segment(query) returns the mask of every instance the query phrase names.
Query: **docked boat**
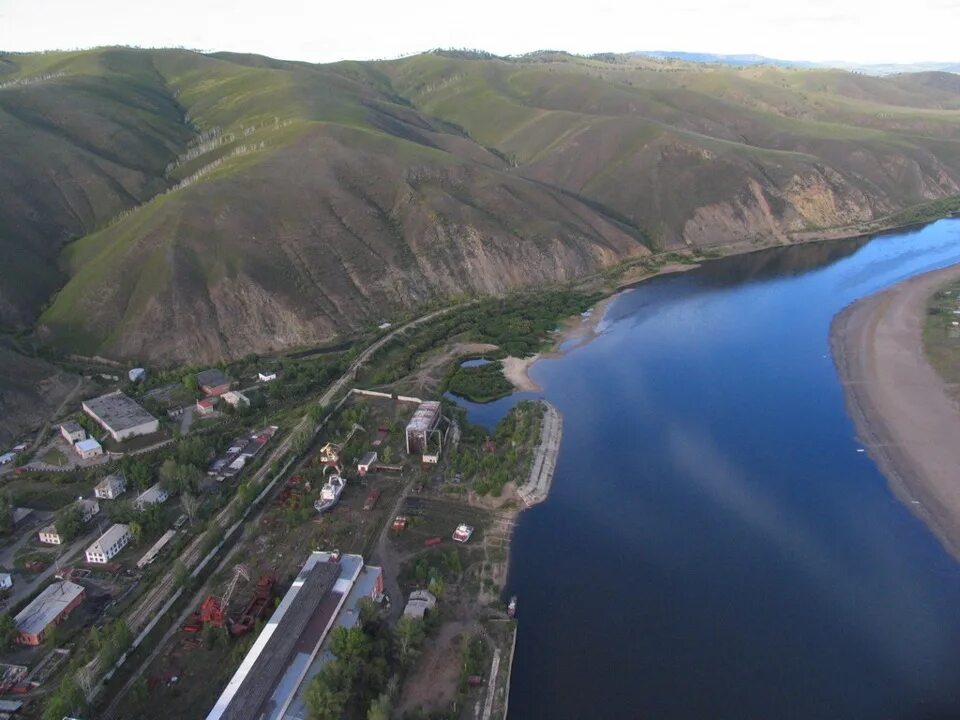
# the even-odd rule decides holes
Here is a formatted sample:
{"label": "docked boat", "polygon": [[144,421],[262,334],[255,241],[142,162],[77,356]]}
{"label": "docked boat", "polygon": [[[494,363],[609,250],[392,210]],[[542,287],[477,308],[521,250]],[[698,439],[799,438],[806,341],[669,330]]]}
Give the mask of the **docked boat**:
{"label": "docked boat", "polygon": [[337,504],[342,493],[346,485],[346,480],[339,475],[332,475],[321,489],[320,498],[314,504],[315,509],[320,513],[326,512],[331,509]]}
{"label": "docked boat", "polygon": [[471,537],[474,531],[474,528],[465,524],[459,524],[452,536],[452,539],[461,543],[466,543]]}
{"label": "docked boat", "polygon": [[515,595],[510,598],[509,603],[507,607],[507,613],[510,618],[515,618],[517,611],[517,596]]}

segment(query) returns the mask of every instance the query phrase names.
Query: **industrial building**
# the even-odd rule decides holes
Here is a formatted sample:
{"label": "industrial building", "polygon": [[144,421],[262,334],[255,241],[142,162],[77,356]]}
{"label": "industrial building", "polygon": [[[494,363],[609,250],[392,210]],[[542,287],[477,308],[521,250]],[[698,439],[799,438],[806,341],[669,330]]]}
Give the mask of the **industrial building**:
{"label": "industrial building", "polygon": [[364,565],[363,556],[313,552],[209,714],[206,720],[298,720],[308,717],[304,696],[309,682],[333,656],[325,645],[334,626],[353,627],[359,622],[359,603],[365,598],[382,600],[383,582],[381,568]]}
{"label": "industrial building", "polygon": [[230,390],[231,381],[220,369],[214,368],[199,372],[196,376],[199,388],[207,395],[212,396],[221,395]]}
{"label": "industrial building", "polygon": [[158,504],[164,503],[169,498],[169,493],[161,487],[159,483],[152,486],[139,495],[134,501],[134,506],[137,511],[143,511],[147,505]]}
{"label": "industrial building", "polygon": [[125,492],[127,483],[125,476],[121,473],[115,473],[107,476],[99,483],[95,486],[94,491],[95,497],[99,499],[115,499]]}
{"label": "industrial building", "polygon": [[18,632],[17,643],[35,646],[42,643],[49,628],[63,621],[85,598],[85,589],[80,585],[67,581],[60,581],[52,584],[46,588],[25,608],[15,616],[14,621]]}
{"label": "industrial building", "polygon": [[427,401],[420,404],[406,427],[406,446],[408,454],[415,454],[424,453],[428,448],[429,439],[435,434],[439,435],[438,427],[442,418],[440,401]]}
{"label": "industrial building", "polygon": [[86,559],[88,563],[103,564],[107,563],[115,556],[129,543],[132,538],[128,525],[119,523],[112,526],[86,550]]}
{"label": "industrial building", "polygon": [[160,422],[132,399],[121,392],[117,391],[100,397],[84,401],[82,405],[84,411],[108,431],[114,440],[118,442],[131,437],[150,434],[158,431]]}
{"label": "industrial building", "polygon": [[61,424],[60,429],[61,434],[68,443],[73,444],[86,438],[86,431],[75,421],[68,421]]}
{"label": "industrial building", "polygon": [[74,448],[81,459],[89,459],[103,455],[103,449],[99,442],[92,438],[88,438],[74,443]]}

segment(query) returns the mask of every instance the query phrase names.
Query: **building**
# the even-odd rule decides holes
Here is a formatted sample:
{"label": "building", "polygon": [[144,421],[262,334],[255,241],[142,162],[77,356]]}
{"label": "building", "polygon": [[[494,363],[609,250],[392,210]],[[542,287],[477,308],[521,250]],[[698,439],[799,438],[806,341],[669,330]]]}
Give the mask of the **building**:
{"label": "building", "polygon": [[70,581],[62,581],[51,584],[13,619],[18,632],[17,643],[35,646],[42,643],[49,628],[63,621],[85,599],[85,591],[83,587]]}
{"label": "building", "polygon": [[258,372],[258,378],[260,382],[269,382],[273,381],[277,379],[277,373],[273,371],[269,371],[265,372],[261,371],[262,372]]}
{"label": "building", "polygon": [[441,404],[437,401],[428,401],[420,404],[406,427],[406,445],[408,454],[419,454],[427,450],[430,437],[437,431],[441,418]]}
{"label": "building", "polygon": [[167,530],[137,563],[137,568],[141,569],[153,563],[157,557],[165,547],[176,535],[176,530]]}
{"label": "building", "polygon": [[205,398],[196,402],[196,409],[197,413],[203,416],[211,415],[214,412],[217,399],[216,396]]}
{"label": "building", "polygon": [[231,381],[220,369],[212,368],[198,373],[196,377],[200,388],[207,396],[216,396],[221,395],[230,390]]}
{"label": "building", "polygon": [[367,597],[377,602],[382,599],[383,581],[381,569],[365,565],[362,556],[312,552],[299,574],[208,715],[206,720],[290,720],[308,717],[304,696],[310,681],[333,656],[326,646],[330,633],[337,626],[352,628],[358,623],[360,602]]}
{"label": "building", "polygon": [[83,410],[109,432],[113,439],[118,442],[131,437],[150,434],[159,431],[159,421],[133,400],[121,392],[117,391],[97,398],[87,400],[82,403]]}
{"label": "building", "polygon": [[95,497],[99,499],[115,499],[124,493],[126,489],[127,483],[125,476],[121,473],[115,473],[107,476],[99,483],[95,486],[94,491]]}
{"label": "building", "polygon": [[417,590],[410,593],[407,605],[405,606],[403,614],[414,618],[423,619],[426,614],[434,609],[437,603],[437,598],[427,590]]}
{"label": "building", "polygon": [[63,540],[55,525],[51,524],[43,528],[39,532],[39,539],[41,543],[53,545],[58,545],[62,544]]}
{"label": "building", "polygon": [[269,426],[248,436],[236,438],[226,450],[212,462],[206,473],[215,478],[220,482],[232,478],[240,473],[248,461],[254,458],[261,453],[277,430],[277,426]]}
{"label": "building", "polygon": [[159,483],[152,486],[139,495],[134,501],[134,506],[137,511],[143,511],[147,505],[158,504],[164,503],[169,498],[169,493],[161,487]]}
{"label": "building", "polygon": [[357,468],[359,475],[365,475],[373,469],[378,459],[378,454],[374,451],[370,451],[365,453],[358,462]]}
{"label": "building", "polygon": [[100,510],[100,506],[96,499],[79,499],[76,504],[80,511],[83,523],[89,522]]}
{"label": "building", "polygon": [[143,368],[133,368],[128,371],[128,377],[131,383],[135,383],[140,382],[146,379],[146,370]]}
{"label": "building", "polygon": [[86,549],[86,561],[89,563],[104,564],[108,562],[115,556],[129,543],[132,538],[128,525],[119,523],[112,526],[92,544]]}
{"label": "building", "polygon": [[68,443],[73,444],[79,441],[86,439],[86,431],[75,421],[68,421],[60,425],[60,433]]}
{"label": "building", "polygon": [[228,404],[236,408],[243,406],[250,406],[250,401],[241,391],[227,391],[222,396],[223,400]]}
{"label": "building", "polygon": [[74,443],[74,448],[81,459],[89,459],[103,455],[103,449],[99,442],[92,438],[88,438]]}
{"label": "building", "polygon": [[9,573],[0,573],[0,590],[5,589],[9,589],[13,587],[13,576]]}
{"label": "building", "polygon": [[12,452],[8,452],[0,455],[0,465],[4,465],[13,462],[16,458],[16,453]]}

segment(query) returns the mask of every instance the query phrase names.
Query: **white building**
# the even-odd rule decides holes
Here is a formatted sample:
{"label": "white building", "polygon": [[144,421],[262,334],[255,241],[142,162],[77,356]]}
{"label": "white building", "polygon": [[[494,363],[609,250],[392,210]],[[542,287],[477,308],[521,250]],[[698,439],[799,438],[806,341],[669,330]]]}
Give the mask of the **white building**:
{"label": "white building", "polygon": [[243,406],[250,406],[250,401],[241,391],[228,391],[221,396],[226,403],[236,408]]}
{"label": "white building", "polygon": [[121,495],[125,492],[127,483],[125,476],[119,473],[107,475],[100,483],[95,486],[94,491],[96,498],[101,499],[114,499]]}
{"label": "white building", "polygon": [[39,541],[46,544],[57,545],[62,544],[62,539],[55,525],[49,525],[39,530]]}
{"label": "white building", "polygon": [[260,382],[268,382],[276,380],[277,376],[276,372],[270,371],[266,372],[258,372],[258,378]]}
{"label": "white building", "polygon": [[99,442],[92,438],[88,438],[75,443],[74,447],[81,459],[88,459],[103,455],[103,449]]}
{"label": "white building", "polygon": [[13,579],[11,574],[7,573],[0,573],[0,589],[10,589],[13,585]]}
{"label": "white building", "polygon": [[139,495],[134,501],[134,506],[137,511],[142,511],[147,505],[158,504],[162,504],[168,499],[169,495],[159,484],[155,484]]}
{"label": "white building", "polygon": [[75,421],[68,421],[60,424],[60,431],[65,440],[71,444],[86,439],[86,431]]}
{"label": "white building", "polygon": [[89,522],[100,510],[99,503],[94,499],[79,499],[76,504],[81,514],[83,524]]}
{"label": "white building", "polygon": [[360,475],[364,475],[371,471],[377,463],[378,455],[376,451],[369,451],[358,461],[357,470]]}
{"label": "white building", "polygon": [[105,564],[116,555],[129,543],[132,538],[129,528],[126,524],[117,523],[111,527],[86,550],[86,559],[88,563]]}
{"label": "white building", "polygon": [[81,405],[85,412],[107,430],[115,441],[119,442],[130,437],[150,434],[158,431],[160,422],[133,400],[119,391],[85,401]]}
{"label": "white building", "polygon": [[16,454],[13,452],[7,452],[0,456],[0,465],[4,465],[13,462],[16,458]]}
{"label": "white building", "polygon": [[133,368],[128,371],[128,377],[130,381],[134,383],[142,381],[146,378],[146,369],[137,367],[139,368]]}

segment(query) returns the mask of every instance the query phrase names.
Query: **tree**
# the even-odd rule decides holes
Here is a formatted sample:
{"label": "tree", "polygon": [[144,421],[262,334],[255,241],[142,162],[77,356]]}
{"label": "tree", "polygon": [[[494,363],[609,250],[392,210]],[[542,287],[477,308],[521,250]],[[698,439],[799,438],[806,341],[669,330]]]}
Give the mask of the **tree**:
{"label": "tree", "polygon": [[131,521],[128,526],[131,535],[132,541],[134,545],[139,545],[143,535],[143,527],[139,521]]}
{"label": "tree", "polygon": [[196,374],[191,374],[184,376],[182,380],[184,386],[189,390],[194,393],[199,392],[199,385]]}
{"label": "tree", "polygon": [[327,663],[313,679],[308,686],[305,699],[311,720],[340,720],[349,697],[349,692],[345,685],[345,679],[339,660]]}
{"label": "tree", "polygon": [[86,708],[86,701],[82,691],[72,674],[67,672],[56,691],[51,695],[44,708],[43,720],[61,720],[65,717],[78,717],[84,713]]}
{"label": "tree", "polygon": [[9,649],[12,645],[17,636],[18,632],[13,618],[9,613],[5,613],[0,618],[0,648],[5,649]]}
{"label": "tree", "polygon": [[190,464],[182,464],[178,466],[177,481],[177,487],[181,493],[195,493],[199,488],[200,481],[203,476],[202,472],[194,465]]}
{"label": "tree", "polygon": [[149,485],[152,475],[151,467],[145,462],[141,460],[130,460],[126,466],[125,474],[135,488],[144,489]]}
{"label": "tree", "polygon": [[82,512],[76,504],[72,503],[71,505],[61,510],[57,515],[54,523],[63,540],[68,542],[74,539],[82,531],[83,521]]}
{"label": "tree", "polygon": [[161,465],[158,471],[158,475],[163,489],[169,492],[173,492],[178,487],[179,475],[179,467],[176,461],[172,458],[167,458]]}
{"label": "tree", "polygon": [[13,503],[8,493],[5,493],[0,496],[0,533],[7,534],[11,532],[13,528]]}
{"label": "tree", "polygon": [[183,562],[179,559],[174,561],[173,570],[175,581],[178,587],[185,587],[190,577],[189,572]]}
{"label": "tree", "polygon": [[181,506],[184,512],[187,516],[191,525],[193,524],[195,520],[200,507],[200,502],[197,496],[184,492],[181,495]]}
{"label": "tree", "polygon": [[403,667],[409,667],[419,655],[425,635],[423,623],[418,619],[404,615],[398,622],[394,631],[394,644],[398,659]]}

